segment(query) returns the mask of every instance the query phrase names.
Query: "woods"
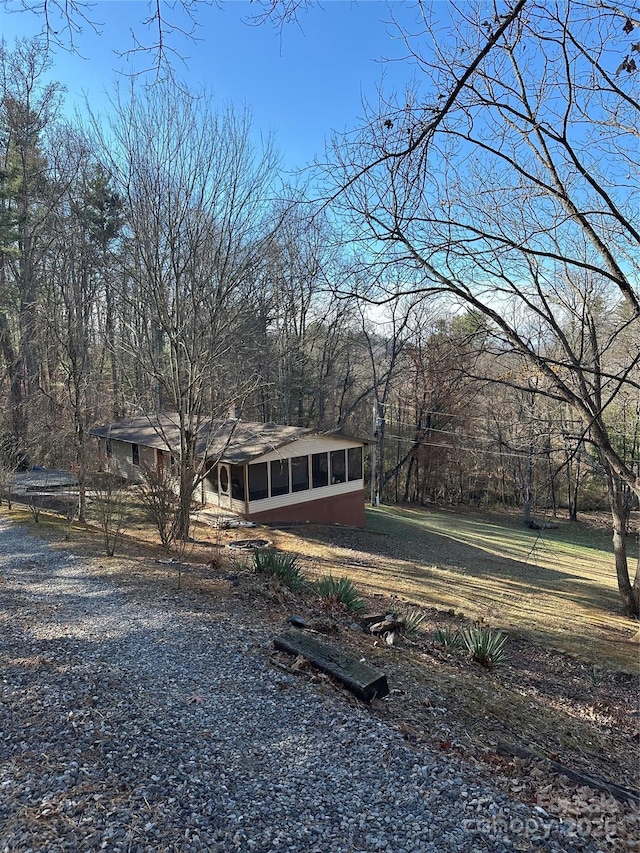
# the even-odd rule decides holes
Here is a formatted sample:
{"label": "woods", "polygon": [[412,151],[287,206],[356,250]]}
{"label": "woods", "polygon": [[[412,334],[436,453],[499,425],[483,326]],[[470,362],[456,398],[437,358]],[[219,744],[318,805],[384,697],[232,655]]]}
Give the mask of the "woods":
{"label": "woods", "polygon": [[[521,508],[525,525],[564,509],[575,520],[581,511],[608,508],[612,521],[616,576],[625,613],[639,614],[640,575],[630,570],[626,547],[640,490],[640,417],[637,170],[638,78],[635,67],[638,25],[630,9],[602,7],[592,16],[581,0],[540,6],[522,1],[487,14],[485,7],[451,5],[446,38],[426,6],[414,28],[399,31],[419,72],[406,89],[372,103],[357,134],[336,136],[312,192],[291,185],[270,139],[257,142],[250,114],[167,79],[114,90],[111,115],[76,123],[66,118],[45,43],[24,40],[0,49],[0,350],[3,362],[2,465],[74,466],[81,482],[98,464],[87,432],[92,424],[143,412],[173,410],[180,420],[181,525],[187,533],[190,499],[201,477],[193,445],[202,421],[238,405],[244,417],[371,437],[371,491],[374,501],[463,503]],[[296,5],[274,4],[274,14],[296,14]]]}

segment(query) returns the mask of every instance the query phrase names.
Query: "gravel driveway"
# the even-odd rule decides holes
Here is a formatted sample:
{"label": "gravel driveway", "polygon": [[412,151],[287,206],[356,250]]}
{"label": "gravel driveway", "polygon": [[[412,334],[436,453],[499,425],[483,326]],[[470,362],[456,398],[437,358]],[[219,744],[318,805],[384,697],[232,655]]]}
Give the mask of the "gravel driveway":
{"label": "gravel driveway", "polygon": [[54,550],[0,517],[0,851],[226,851],[327,853],[532,850],[595,850],[576,828],[550,819],[540,810],[506,798],[494,788],[486,771],[405,743],[399,733],[377,721],[369,710],[270,665],[271,636],[265,627],[240,624],[213,599],[177,593],[146,600],[108,576],[101,561]]}

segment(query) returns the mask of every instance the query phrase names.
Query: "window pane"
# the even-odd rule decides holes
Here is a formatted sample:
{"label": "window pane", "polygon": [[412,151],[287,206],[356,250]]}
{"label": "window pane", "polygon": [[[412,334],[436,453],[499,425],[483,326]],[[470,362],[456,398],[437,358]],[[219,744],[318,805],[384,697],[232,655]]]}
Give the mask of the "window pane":
{"label": "window pane", "polygon": [[348,476],[349,480],[362,479],[362,447],[353,447],[348,449]]}
{"label": "window pane", "polygon": [[139,466],[139,447],[136,443],[131,445],[132,461],[132,465]]}
{"label": "window pane", "polygon": [[244,476],[244,470],[242,466],[231,465],[231,475],[232,497],[234,499],[244,501],[245,497]]}
{"label": "window pane", "polygon": [[293,457],[291,460],[292,492],[297,492],[309,489],[308,456],[302,456],[300,457]]}
{"label": "window pane", "polygon": [[289,469],[288,460],[284,460],[275,460],[271,462],[271,496],[277,496],[289,493]]}
{"label": "window pane", "polygon": [[322,487],[328,485],[328,453],[318,453],[312,455],[312,482],[313,488]]}
{"label": "window pane", "polygon": [[344,449],[330,452],[331,472],[331,484],[346,482],[346,471],[345,450]]}
{"label": "window pane", "polygon": [[251,464],[248,469],[249,493],[249,500],[252,501],[267,498],[268,494],[267,467],[267,462]]}

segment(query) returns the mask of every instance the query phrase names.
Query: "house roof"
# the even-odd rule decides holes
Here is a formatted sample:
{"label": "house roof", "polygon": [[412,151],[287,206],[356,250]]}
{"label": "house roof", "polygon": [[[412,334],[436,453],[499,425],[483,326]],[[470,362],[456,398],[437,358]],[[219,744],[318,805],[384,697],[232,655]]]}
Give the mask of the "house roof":
{"label": "house roof", "polygon": [[[233,419],[224,421],[208,420],[201,425],[196,445],[196,453],[232,464],[242,464],[312,433],[311,429],[268,423],[247,422]],[[180,433],[177,415],[171,414],[138,416],[107,425],[94,427],[90,432],[94,436],[133,443],[168,451],[178,455],[180,446]]]}

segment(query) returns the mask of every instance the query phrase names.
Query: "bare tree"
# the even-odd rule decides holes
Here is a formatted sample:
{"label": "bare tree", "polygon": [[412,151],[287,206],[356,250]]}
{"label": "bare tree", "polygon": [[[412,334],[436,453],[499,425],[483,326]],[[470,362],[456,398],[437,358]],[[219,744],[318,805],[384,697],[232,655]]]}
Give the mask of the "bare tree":
{"label": "bare tree", "polygon": [[[341,211],[377,259],[385,246],[384,261],[408,266],[423,275],[418,291],[428,296],[439,292],[485,316],[495,356],[512,350],[527,359],[544,380],[545,394],[567,404],[582,424],[586,439],[597,451],[610,494],[617,580],[625,613],[638,615],[640,603],[640,576],[632,586],[629,578],[620,497],[623,482],[638,495],[640,481],[613,443],[606,415],[622,388],[638,385],[640,298],[637,287],[640,234],[634,190],[638,175],[638,84],[631,38],[637,24],[631,5],[606,6],[571,0],[561,3],[497,5],[489,17],[484,4],[449,5],[455,29],[437,33],[426,13],[418,35],[402,34],[424,77],[413,89],[373,110],[359,137],[336,141],[331,177]],[[635,341],[613,364],[609,357],[619,340]],[[386,295],[380,287],[364,295],[381,301]]]}
{"label": "bare tree", "polygon": [[158,531],[162,546],[166,551],[170,550],[177,534],[180,515],[180,502],[175,490],[175,480],[170,466],[161,467],[153,466],[144,466],[142,470],[142,481],[138,486],[138,491],[142,504],[146,509],[150,519]]}
{"label": "bare tree", "polygon": [[[244,284],[252,280],[276,224],[269,217],[271,195],[277,175],[275,154],[269,143],[259,152],[250,145],[250,116],[229,110],[218,114],[205,94],[197,96],[165,83],[141,92],[132,87],[128,98],[119,98],[109,132],[102,135],[105,166],[124,202],[125,229],[128,244],[122,300],[128,303],[131,320],[124,342],[146,379],[146,397],[139,400],[139,407],[151,412],[170,411],[176,414],[180,438],[178,453],[180,508],[179,537],[187,538],[192,497],[204,474],[203,455],[195,451],[204,421],[228,409],[230,399],[241,398],[247,390],[236,385],[228,398],[229,377],[224,374],[225,355],[234,345],[235,320],[241,309]],[[93,130],[101,133],[97,120]]]}
{"label": "bare tree", "polygon": [[29,447],[41,397],[42,363],[40,297],[44,259],[52,239],[51,218],[64,189],[64,178],[60,172],[55,149],[49,145],[57,122],[61,92],[59,85],[46,82],[49,61],[45,51],[33,40],[19,40],[11,51],[4,41],[0,42],[0,223],[0,342],[9,380],[13,435],[26,454]]}
{"label": "bare tree", "polygon": [[[136,56],[141,58],[141,74],[149,71],[158,79],[173,79],[176,64],[184,63],[183,47],[197,41],[202,7],[223,5],[223,0],[182,0],[167,3],[160,0],[148,0],[140,5],[141,11],[138,23],[130,32],[131,48],[122,48],[120,55],[127,57]],[[40,40],[47,50],[53,46],[82,54],[82,39],[85,29],[101,35],[104,23],[94,0],[40,0],[36,3],[25,0],[0,0],[7,13],[35,15],[41,22]],[[257,12],[248,16],[248,21],[254,25],[270,22],[280,29],[286,24],[296,20],[300,13],[311,7],[311,0],[260,0],[256,5]]]}
{"label": "bare tree", "polygon": [[[183,60],[180,49],[184,42],[194,41],[197,36],[198,20],[197,5],[216,5],[216,0],[182,0],[177,3],[164,3],[159,0],[149,0],[141,6],[141,15],[137,26],[130,32],[131,48],[121,50],[121,55],[137,54],[145,58],[142,71],[151,70],[158,78],[172,76],[174,64]],[[103,21],[93,0],[43,0],[33,3],[22,0],[1,0],[8,14],[29,14],[37,16],[42,24],[39,39],[47,51],[54,46],[82,54],[82,36],[86,29],[100,35],[103,28]]]}
{"label": "bare tree", "polygon": [[[52,215],[52,226],[55,236],[51,241],[44,262],[45,275],[42,290],[42,313],[46,320],[43,324],[50,366],[47,372],[51,378],[46,394],[58,411],[54,428],[59,435],[70,434],[71,439],[64,455],[67,463],[72,456],[79,483],[79,518],[85,520],[86,477],[90,467],[90,445],[89,428],[98,418],[98,394],[99,380],[106,354],[111,355],[110,338],[104,335],[99,318],[107,313],[106,330],[113,326],[113,307],[104,298],[105,284],[109,279],[101,225],[96,222],[96,210],[92,203],[99,188],[104,189],[99,171],[82,137],[71,127],[64,127],[58,138],[58,148],[66,165],[66,191]],[[115,398],[117,391],[115,383],[111,390]]]}

